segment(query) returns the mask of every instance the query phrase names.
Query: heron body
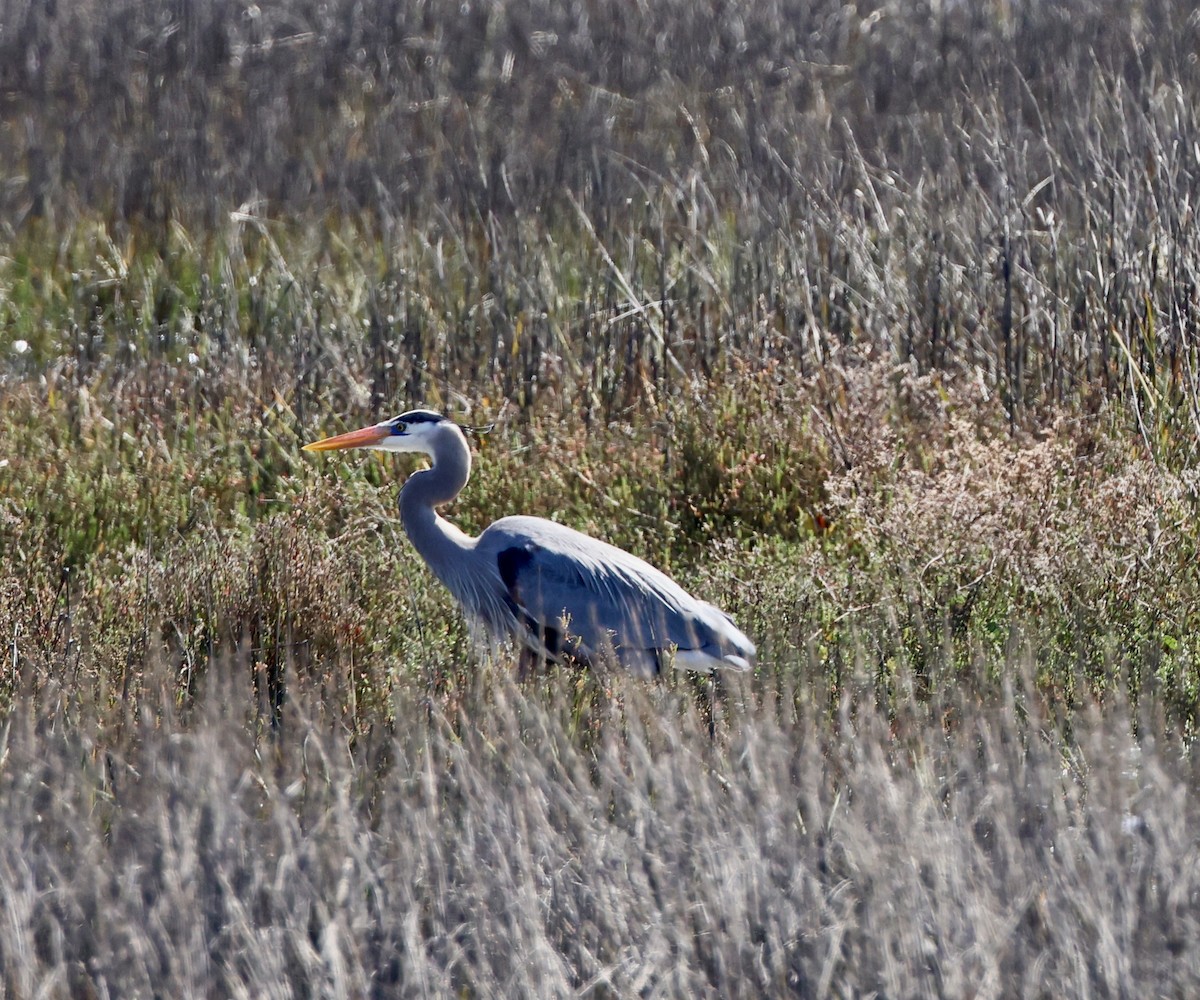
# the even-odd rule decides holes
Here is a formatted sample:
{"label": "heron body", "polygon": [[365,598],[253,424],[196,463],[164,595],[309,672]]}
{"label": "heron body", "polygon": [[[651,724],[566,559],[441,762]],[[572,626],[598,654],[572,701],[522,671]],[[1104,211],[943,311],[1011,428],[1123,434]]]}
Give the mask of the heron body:
{"label": "heron body", "polygon": [[423,453],[433,461],[430,468],[412,474],[400,491],[401,520],[411,542],[470,617],[498,641],[511,638],[536,655],[557,661],[565,656],[590,664],[609,656],[634,673],[651,677],[667,663],[689,670],[751,669],[756,647],[718,607],[693,597],[672,579],[637,556],[560,524],[539,517],[509,516],[497,520],[474,539],[441,516],[436,509],[456,498],[470,475],[470,449],[460,428],[448,418],[429,410],[414,410],[382,423],[306,445],[305,450],[360,448]]}

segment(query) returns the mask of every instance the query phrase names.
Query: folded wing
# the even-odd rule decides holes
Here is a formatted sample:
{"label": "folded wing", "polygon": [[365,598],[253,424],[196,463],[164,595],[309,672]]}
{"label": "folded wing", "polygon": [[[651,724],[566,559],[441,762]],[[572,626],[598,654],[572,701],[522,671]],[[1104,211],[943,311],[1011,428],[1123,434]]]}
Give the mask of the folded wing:
{"label": "folded wing", "polygon": [[673,653],[676,666],[705,671],[720,667],[748,671],[755,655],[754,645],[718,607],[693,597],[668,576],[629,553],[553,522],[534,517],[508,517],[494,523],[478,539],[478,548],[486,558],[492,558],[518,621],[530,632],[525,641],[539,651],[555,657],[566,651],[586,661],[611,653],[627,668],[639,674],[655,674]]}

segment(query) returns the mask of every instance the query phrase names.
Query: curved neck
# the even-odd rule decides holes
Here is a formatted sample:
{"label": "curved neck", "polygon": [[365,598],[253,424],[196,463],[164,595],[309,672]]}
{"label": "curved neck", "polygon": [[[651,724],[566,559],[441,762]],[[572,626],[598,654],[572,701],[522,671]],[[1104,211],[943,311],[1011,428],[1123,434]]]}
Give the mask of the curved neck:
{"label": "curved neck", "polygon": [[437,514],[435,507],[453,501],[468,481],[470,470],[470,452],[465,440],[456,435],[438,442],[433,458],[433,467],[411,475],[401,488],[399,502],[402,524],[414,546],[444,583],[453,573],[456,560],[472,546],[473,540]]}

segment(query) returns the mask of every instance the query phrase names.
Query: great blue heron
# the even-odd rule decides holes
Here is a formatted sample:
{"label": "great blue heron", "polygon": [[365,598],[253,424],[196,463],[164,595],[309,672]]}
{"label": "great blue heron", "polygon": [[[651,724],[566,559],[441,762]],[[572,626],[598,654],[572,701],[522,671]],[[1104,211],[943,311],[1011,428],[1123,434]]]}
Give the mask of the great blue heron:
{"label": "great blue heron", "polygon": [[610,655],[632,672],[645,676],[657,674],[665,664],[706,673],[722,667],[746,672],[753,664],[756,648],[722,610],[691,595],[669,577],[634,555],[560,524],[533,516],[508,516],[496,521],[474,539],[440,516],[435,509],[454,500],[469,480],[471,453],[463,431],[451,420],[431,410],[413,410],[377,424],[305,445],[307,451],[358,448],[426,454],[433,467],[410,475],[401,490],[399,504],[403,526],[418,552],[472,620],[482,624],[496,641],[513,638],[534,655],[558,661],[564,654],[587,664]]}

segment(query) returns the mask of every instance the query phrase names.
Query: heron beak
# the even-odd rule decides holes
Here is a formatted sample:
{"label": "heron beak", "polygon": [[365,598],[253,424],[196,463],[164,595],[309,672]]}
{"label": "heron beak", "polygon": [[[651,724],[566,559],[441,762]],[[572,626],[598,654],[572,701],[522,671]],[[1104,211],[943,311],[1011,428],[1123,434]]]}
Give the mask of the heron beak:
{"label": "heron beak", "polygon": [[374,425],[334,436],[304,445],[302,451],[317,451],[336,450],[360,447],[368,447],[381,441],[390,436],[390,431],[387,426]]}

